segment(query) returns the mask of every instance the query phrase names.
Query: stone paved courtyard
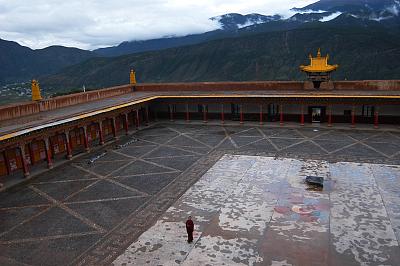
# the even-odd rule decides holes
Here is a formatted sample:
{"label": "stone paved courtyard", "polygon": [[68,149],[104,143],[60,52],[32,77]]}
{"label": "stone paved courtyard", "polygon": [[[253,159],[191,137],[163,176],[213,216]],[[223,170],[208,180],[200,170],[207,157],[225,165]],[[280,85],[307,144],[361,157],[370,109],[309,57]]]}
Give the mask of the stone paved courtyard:
{"label": "stone paved courtyard", "polygon": [[[400,133],[377,130],[347,130],[250,126],[219,126],[215,125],[160,123],[139,131],[130,136],[121,138],[117,143],[121,147],[108,146],[43,174],[29,183],[0,195],[0,265],[96,265],[123,264],[132,250],[139,247],[142,253],[136,253],[137,265],[150,261],[150,265],[178,263],[193,265],[201,258],[203,263],[213,264],[211,259],[230,265],[234,263],[259,263],[267,266],[274,260],[277,266],[289,263],[300,265],[320,265],[321,261],[335,265],[358,265],[399,264],[400,200],[400,170],[395,165],[400,165]],[[263,188],[262,201],[250,194],[248,198],[232,197],[218,199],[207,186],[229,189],[236,181],[249,180]],[[324,191],[307,191],[299,179],[307,171],[320,173],[331,178]],[[194,247],[184,242],[185,232],[176,232],[187,214],[192,212],[197,220],[196,236],[200,239]],[[270,168],[270,179],[264,179],[256,173],[264,159],[276,166]],[[199,196],[206,192],[221,205],[208,211],[206,205],[214,202]],[[238,162],[239,169],[227,164],[222,177],[218,167],[226,161]],[[157,252],[150,254],[142,244],[167,253],[157,261]],[[243,185],[229,192],[243,194],[249,183],[237,183]],[[305,206],[319,206],[310,213],[301,213]],[[236,248],[239,240],[249,247],[245,251]],[[170,248],[166,251],[160,236],[165,236]],[[229,177],[233,179],[225,178],[227,183],[214,183],[218,178]],[[293,171],[293,175],[275,174],[285,170]],[[99,159],[89,165],[89,159],[102,154]],[[165,221],[170,221],[175,227],[164,228]],[[155,240],[148,245],[142,240],[151,237]],[[217,241],[221,251],[211,250]],[[238,255],[223,253],[226,249]],[[168,253],[176,246],[176,254]],[[262,212],[253,207],[261,205]],[[209,222],[212,217],[221,217]]]}
{"label": "stone paved courtyard", "polygon": [[[193,186],[169,209],[157,223],[142,235],[115,261],[114,265],[241,265],[396,265],[400,262],[398,238],[400,237],[400,216],[392,215],[398,211],[399,195],[390,191],[392,185],[380,181],[392,177],[400,181],[400,167],[374,164],[344,163],[343,162],[330,164],[325,161],[290,159],[254,156],[225,155]],[[196,224],[194,245],[185,243],[185,226],[183,222],[188,215],[192,215]],[[307,175],[322,176],[325,180],[325,190],[318,190],[305,184],[304,180]]]}

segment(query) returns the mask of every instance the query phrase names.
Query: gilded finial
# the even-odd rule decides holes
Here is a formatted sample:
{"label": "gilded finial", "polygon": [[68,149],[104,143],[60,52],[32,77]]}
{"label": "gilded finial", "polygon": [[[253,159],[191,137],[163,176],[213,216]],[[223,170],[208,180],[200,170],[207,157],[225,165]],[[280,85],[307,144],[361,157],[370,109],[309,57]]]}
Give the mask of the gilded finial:
{"label": "gilded finial", "polygon": [[315,56],[314,58],[310,53],[309,57],[310,61],[310,64],[306,66],[302,65],[300,67],[301,71],[308,72],[318,73],[327,72],[331,72],[337,69],[339,65],[329,65],[328,63],[329,55],[323,56],[321,54],[321,50],[319,47],[316,58]]}
{"label": "gilded finial", "polygon": [[32,79],[31,85],[32,101],[38,101],[42,100],[40,89],[40,87],[38,81],[34,79],[33,81]]}
{"label": "gilded finial", "polygon": [[335,64],[336,65],[329,65],[328,63],[329,55],[323,56],[321,54],[321,50],[322,49],[318,48],[317,56],[315,57],[309,56],[310,61],[310,65],[302,65],[300,66],[300,70],[307,73],[308,79],[308,80],[312,81],[315,89],[319,89],[322,82],[329,81],[331,77],[330,73],[336,70],[339,66]]}
{"label": "gilded finial", "polygon": [[132,68],[130,71],[130,84],[132,85],[136,85],[136,79],[135,72]]}

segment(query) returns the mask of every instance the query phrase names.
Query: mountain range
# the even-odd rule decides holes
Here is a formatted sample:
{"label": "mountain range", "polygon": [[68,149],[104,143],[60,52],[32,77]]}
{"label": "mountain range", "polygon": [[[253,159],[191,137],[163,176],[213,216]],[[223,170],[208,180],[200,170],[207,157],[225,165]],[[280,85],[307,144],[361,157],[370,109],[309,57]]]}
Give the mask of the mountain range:
{"label": "mountain range", "polygon": [[24,46],[22,46],[15,42],[0,39],[0,84],[7,84],[17,82],[23,82],[35,77],[52,74],[56,72],[64,67],[79,63],[90,58],[96,55],[92,52],[75,48],[71,48],[60,46],[53,46],[42,49],[34,50]]}
{"label": "mountain range", "polygon": [[139,82],[213,81],[234,80],[297,80],[305,78],[298,70],[298,65],[307,63],[307,55],[320,47],[331,54],[331,61],[342,66],[334,77],[340,79],[389,79],[400,78],[400,20],[399,16],[400,0],[321,0],[305,7],[292,9],[295,14],[287,19],[279,15],[267,16],[259,14],[227,14],[210,19],[220,22],[220,28],[206,33],[141,41],[126,41],[117,46],[88,51],[57,46],[36,50],[21,46],[14,42],[0,40],[0,84],[23,81],[36,77],[40,77],[41,84],[51,91],[67,90],[79,87],[96,88],[127,83],[130,68],[136,68]]}
{"label": "mountain range", "polygon": [[383,27],[377,22],[369,22],[367,27],[363,24],[358,24],[356,19],[350,16],[342,15],[330,23],[313,22],[293,30],[269,32],[211,41],[200,44],[144,53],[133,54],[109,58],[94,58],[80,64],[65,69],[60,73],[46,78],[41,81],[48,86],[55,87],[62,83],[65,88],[81,87],[83,83],[88,88],[104,87],[127,83],[129,68],[135,68],[137,72],[137,78],[139,82],[181,82],[214,81],[273,80],[300,80],[305,78],[304,74],[299,71],[298,65],[309,63],[307,56],[310,52],[315,54],[318,47],[322,47],[322,53],[330,53],[330,62],[340,64],[340,69],[333,76],[337,79],[396,79],[400,77],[400,45],[400,34]]}
{"label": "mountain range", "polygon": [[235,36],[238,30],[242,28],[274,21],[279,21],[283,18],[279,15],[271,16],[266,16],[259,14],[252,14],[244,15],[235,13],[231,13],[220,16],[209,18],[213,21],[217,21],[220,25],[220,28],[213,31],[200,34],[194,34],[181,37],[171,37],[147,40],[143,41],[127,41],[113,47],[102,48],[94,50],[95,53],[102,56],[117,56],[127,54],[158,50],[196,44],[212,40]]}
{"label": "mountain range", "polygon": [[321,0],[309,5],[302,8],[294,8],[291,10],[298,11],[322,11],[320,10],[331,12],[348,12],[356,15],[359,14],[367,15],[372,18],[374,15],[381,14],[386,14],[390,16],[389,14],[394,15],[398,15],[400,5],[398,0]]}
{"label": "mountain range", "polygon": [[246,15],[232,13],[210,18],[211,20],[220,22],[220,29],[201,34],[190,35],[182,37],[174,37],[148,40],[144,41],[126,41],[117,46],[98,49],[93,52],[103,56],[117,56],[126,54],[157,50],[195,44],[221,38],[240,36],[243,32],[238,33],[238,30],[244,28],[248,31],[253,32],[260,32],[292,29],[305,23],[327,19],[333,15],[339,15],[343,13],[354,16],[356,18],[371,20],[378,20],[392,19],[400,15],[400,0],[321,0],[302,8],[293,8],[292,10],[297,13],[287,19],[279,15],[269,16],[254,13]]}

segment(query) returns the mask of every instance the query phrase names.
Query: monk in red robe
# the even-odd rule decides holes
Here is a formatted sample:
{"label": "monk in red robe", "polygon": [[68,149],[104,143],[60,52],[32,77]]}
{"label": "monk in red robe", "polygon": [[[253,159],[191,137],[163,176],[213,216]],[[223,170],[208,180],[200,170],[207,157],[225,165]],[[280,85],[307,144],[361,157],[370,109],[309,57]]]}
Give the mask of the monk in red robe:
{"label": "monk in red robe", "polygon": [[186,228],[188,236],[188,243],[192,243],[193,242],[193,238],[194,224],[192,220],[192,218],[193,217],[189,216],[187,221],[186,222]]}

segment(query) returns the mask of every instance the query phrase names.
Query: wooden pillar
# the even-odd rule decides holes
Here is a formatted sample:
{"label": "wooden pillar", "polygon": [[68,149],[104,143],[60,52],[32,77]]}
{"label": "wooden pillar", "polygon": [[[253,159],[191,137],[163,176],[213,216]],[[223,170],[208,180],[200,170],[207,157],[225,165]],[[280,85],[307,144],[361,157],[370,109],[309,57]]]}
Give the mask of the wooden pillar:
{"label": "wooden pillar", "polygon": [[148,105],[146,105],[145,110],[145,115],[146,121],[145,125],[148,126],[149,124],[149,110]]}
{"label": "wooden pillar", "polygon": [[52,156],[50,146],[50,141],[48,137],[47,136],[44,140],[46,152],[46,156],[48,168],[51,169],[53,168]]}
{"label": "wooden pillar", "polygon": [[379,112],[378,107],[375,107],[374,118],[374,128],[377,129],[379,128]]}
{"label": "wooden pillar", "polygon": [[303,126],[304,126],[305,122],[304,115],[304,104],[302,104],[301,107],[301,114],[300,125]]}
{"label": "wooden pillar", "polygon": [[84,144],[85,150],[86,152],[90,152],[90,150],[88,138],[87,129],[87,125],[85,125],[83,126],[84,136]]}
{"label": "wooden pillar", "polygon": [[224,124],[225,117],[224,116],[224,104],[221,104],[221,123]]}
{"label": "wooden pillar", "polygon": [[35,161],[34,160],[34,154],[32,146],[32,141],[27,145],[29,146],[29,150],[31,165],[34,165]]}
{"label": "wooden pillar", "polygon": [[134,110],[136,111],[136,129],[139,129],[140,125],[140,124],[139,109]]}
{"label": "wooden pillar", "polygon": [[67,151],[67,159],[70,160],[72,159],[72,149],[70,141],[69,131],[66,131],[65,134],[66,145]]}
{"label": "wooden pillar", "polygon": [[171,123],[172,122],[174,121],[173,114],[173,107],[170,103],[169,105],[170,119]]}
{"label": "wooden pillar", "polygon": [[130,111],[132,112],[130,113],[133,113],[132,118],[133,127],[137,130],[139,128],[137,128],[136,113],[136,109],[134,109]]}
{"label": "wooden pillar", "polygon": [[129,128],[128,123],[128,114],[126,113],[123,114],[124,118],[124,122],[125,134],[128,135]]}
{"label": "wooden pillar", "polygon": [[351,127],[353,127],[354,129],[356,121],[355,120],[355,106],[352,107],[351,116]]}
{"label": "wooden pillar", "polygon": [[117,138],[117,133],[116,122],[115,117],[112,117],[112,129],[113,137],[116,138]]}
{"label": "wooden pillar", "polygon": [[103,124],[101,120],[98,122],[99,131],[100,145],[104,145],[104,139],[103,128]]}
{"label": "wooden pillar", "polygon": [[243,110],[243,106],[241,103],[240,108],[240,124],[243,124],[244,122]]}
{"label": "wooden pillar", "polygon": [[189,104],[186,104],[186,122],[189,122],[190,120],[189,108]]}
{"label": "wooden pillar", "polygon": [[26,159],[25,152],[25,144],[20,144],[19,146],[21,159],[23,168],[24,177],[28,177],[30,175],[29,170],[28,163]]}
{"label": "wooden pillar", "polygon": [[260,121],[260,125],[264,124],[263,123],[263,105],[261,104],[259,105],[260,111],[260,115],[259,119]]}
{"label": "wooden pillar", "polygon": [[283,119],[283,104],[281,104],[279,105],[280,111],[280,125],[282,126],[284,122]]}
{"label": "wooden pillar", "polygon": [[328,108],[328,127],[332,127],[332,111],[333,107],[331,104]]}
{"label": "wooden pillar", "polygon": [[4,160],[6,165],[7,175],[10,175],[11,174],[11,170],[9,162],[7,155],[6,149],[5,151],[4,149],[3,154]]}
{"label": "wooden pillar", "polygon": [[203,105],[203,123],[207,123],[208,122],[207,119],[207,108],[206,110],[207,105]]}

